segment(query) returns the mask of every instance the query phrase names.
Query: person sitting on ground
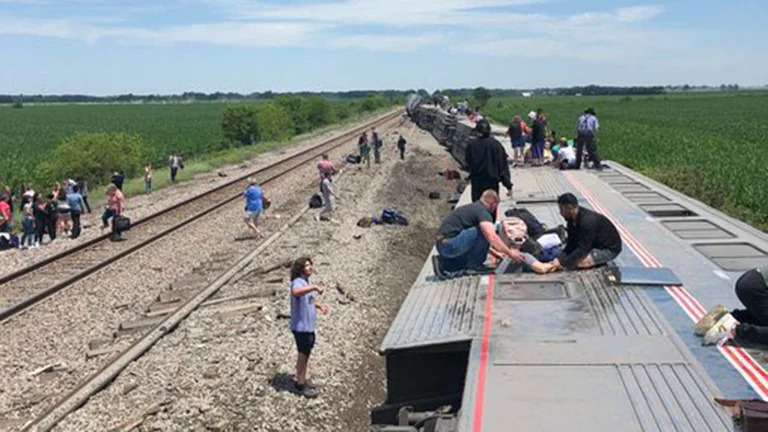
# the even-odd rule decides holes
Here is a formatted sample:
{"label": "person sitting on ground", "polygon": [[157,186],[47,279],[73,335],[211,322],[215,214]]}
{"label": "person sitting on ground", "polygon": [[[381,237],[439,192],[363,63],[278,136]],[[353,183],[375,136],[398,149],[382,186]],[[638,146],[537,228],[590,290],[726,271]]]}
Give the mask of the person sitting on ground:
{"label": "person sitting on ground", "polygon": [[622,240],[616,228],[608,218],[589,209],[579,206],[577,198],[572,193],[565,193],[558,197],[558,202],[560,213],[567,222],[567,243],[561,255],[552,262],[553,270],[559,270],[563,268],[574,269],[583,269],[590,268],[607,263],[617,257],[622,249]]}
{"label": "person sitting on ground", "polygon": [[735,285],[735,294],[746,309],[735,309],[729,313],[725,306],[718,305],[707,313],[697,324],[696,333],[704,336],[704,344],[722,343],[732,338],[742,342],[748,342],[768,345],[768,265],[751,269],[740,276]]}
{"label": "person sitting on ground", "polygon": [[248,178],[248,186],[244,193],[245,203],[245,221],[246,225],[251,231],[254,238],[258,240],[261,236],[261,232],[259,224],[260,215],[264,207],[264,196],[263,191],[259,185],[258,181],[254,178]]}
{"label": "person sitting on ground", "polygon": [[320,303],[315,300],[316,294],[324,293],[324,288],[320,285],[310,283],[310,277],[313,272],[313,263],[309,257],[301,257],[294,261],[291,268],[290,327],[294,337],[298,353],[296,365],[295,386],[297,391],[303,396],[309,398],[317,397],[318,391],[310,381],[307,375],[309,357],[315,344],[316,318],[318,309],[324,314],[329,313],[329,307]]}
{"label": "person sitting on ground", "polygon": [[476,272],[487,273],[490,269],[484,266],[491,244],[500,255],[510,258],[513,262],[523,263],[525,258],[519,250],[509,248],[496,233],[493,217],[500,201],[498,194],[490,189],[483,192],[479,201],[455,208],[443,221],[436,236],[436,246],[438,254],[433,263],[436,275],[443,277]]}

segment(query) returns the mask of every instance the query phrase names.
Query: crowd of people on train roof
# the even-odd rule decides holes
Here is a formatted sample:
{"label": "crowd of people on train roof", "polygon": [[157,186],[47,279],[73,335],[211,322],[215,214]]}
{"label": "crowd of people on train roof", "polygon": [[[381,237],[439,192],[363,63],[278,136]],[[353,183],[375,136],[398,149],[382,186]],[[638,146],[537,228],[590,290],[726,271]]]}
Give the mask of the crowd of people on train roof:
{"label": "crowd of people on train roof", "polygon": [[[474,123],[476,139],[470,140],[464,153],[471,184],[471,203],[456,208],[443,220],[435,238],[436,255],[431,258],[435,275],[442,279],[467,275],[529,271],[541,274],[563,270],[587,269],[609,263],[622,252],[622,239],[613,223],[604,215],[579,205],[576,195],[565,193],[556,198],[559,211],[567,226],[544,230],[535,216],[525,209],[508,209],[497,224],[497,210],[501,200],[499,184],[506,188],[508,197],[513,195],[510,166],[522,166],[528,162],[535,166],[550,164],[559,169],[581,169],[585,147],[595,170],[603,170],[597,149],[597,137],[600,126],[595,109],[589,107],[576,119],[575,142],[562,137],[557,141],[555,132],[549,130],[547,114],[541,109],[529,112],[530,127],[516,114],[506,131],[511,143],[512,155],[508,154],[502,144],[492,136],[490,123],[478,111],[469,111],[465,105],[460,104],[450,112],[465,114]],[[731,340],[768,345],[768,265],[745,271],[735,283],[735,294],[744,307],[731,310],[722,305],[714,306],[697,324],[695,332],[703,338],[704,344],[723,344]]]}

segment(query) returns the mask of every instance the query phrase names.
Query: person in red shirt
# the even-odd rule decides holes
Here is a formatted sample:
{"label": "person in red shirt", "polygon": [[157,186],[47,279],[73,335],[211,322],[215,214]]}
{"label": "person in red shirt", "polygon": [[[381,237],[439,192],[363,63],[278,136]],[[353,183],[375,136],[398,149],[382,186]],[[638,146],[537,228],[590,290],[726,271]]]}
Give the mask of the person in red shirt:
{"label": "person in red shirt", "polygon": [[11,208],[8,202],[9,198],[5,193],[0,196],[0,232],[10,232],[11,227],[12,215]]}
{"label": "person in red shirt", "polygon": [[319,175],[320,190],[322,191],[322,182],[325,177],[325,174],[328,173],[331,177],[337,174],[337,171],[330,160],[328,154],[323,154],[320,161],[318,162],[317,167]]}

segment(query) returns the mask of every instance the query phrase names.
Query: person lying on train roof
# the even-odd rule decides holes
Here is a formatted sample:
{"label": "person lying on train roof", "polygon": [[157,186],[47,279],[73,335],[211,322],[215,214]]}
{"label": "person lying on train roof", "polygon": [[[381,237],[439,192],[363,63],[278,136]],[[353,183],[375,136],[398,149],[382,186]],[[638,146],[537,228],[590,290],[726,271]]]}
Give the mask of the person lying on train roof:
{"label": "person lying on train roof", "polygon": [[739,342],[748,342],[768,345],[768,265],[749,270],[740,276],[735,285],[735,294],[746,309],[735,309],[729,312],[723,305],[717,305],[711,310],[697,323],[695,332],[699,335],[703,335],[705,344],[723,343],[730,339],[734,339]]}
{"label": "person lying on train roof", "polygon": [[487,273],[492,270],[484,266],[491,245],[500,254],[520,263],[524,262],[525,258],[520,251],[507,247],[496,232],[494,222],[493,215],[497,208],[500,200],[498,194],[493,190],[484,190],[479,201],[455,208],[443,221],[436,236],[437,260],[433,260],[436,274],[442,277],[475,272],[480,273]]}
{"label": "person lying on train roof", "polygon": [[616,258],[622,250],[622,240],[616,228],[611,221],[603,215],[586,208],[579,206],[577,198],[572,193],[565,193],[558,197],[558,205],[561,216],[566,220],[568,237],[566,245],[560,256],[551,262],[553,270],[568,269],[585,269],[604,264]]}

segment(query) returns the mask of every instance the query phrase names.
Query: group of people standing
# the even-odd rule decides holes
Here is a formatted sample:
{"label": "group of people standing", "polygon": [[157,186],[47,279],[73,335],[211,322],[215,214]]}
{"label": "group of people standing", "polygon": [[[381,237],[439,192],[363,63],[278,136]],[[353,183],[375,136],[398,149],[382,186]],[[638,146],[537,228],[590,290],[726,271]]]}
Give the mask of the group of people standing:
{"label": "group of people standing", "polygon": [[[21,222],[22,234],[19,244],[19,249],[26,249],[40,246],[43,240],[46,233],[52,242],[59,235],[66,235],[76,239],[82,231],[81,216],[86,211],[90,213],[91,209],[87,199],[88,195],[87,183],[81,179],[75,180],[69,179],[59,183],[54,183],[50,192],[44,195],[33,190],[31,186],[23,183],[20,189],[20,199],[19,208],[21,215]],[[11,232],[13,201],[13,197],[8,189],[0,197],[0,213],[5,214],[2,218],[4,223],[0,224],[0,231]]]}
{"label": "group of people standing", "polygon": [[[572,145],[564,136],[558,139],[555,131],[550,129],[548,115],[540,108],[535,111],[531,111],[528,115],[531,125],[527,125],[520,115],[515,115],[509,125],[507,132],[511,142],[513,165],[522,166],[526,163],[526,145],[530,144],[530,163],[534,166],[546,165],[545,150],[550,150],[553,157],[553,166],[562,169],[580,169],[584,158],[584,147],[596,170],[603,169],[597,148],[597,138],[600,125],[594,108],[588,108],[578,118],[576,124],[576,137]],[[575,146],[575,150],[571,147]]]}

